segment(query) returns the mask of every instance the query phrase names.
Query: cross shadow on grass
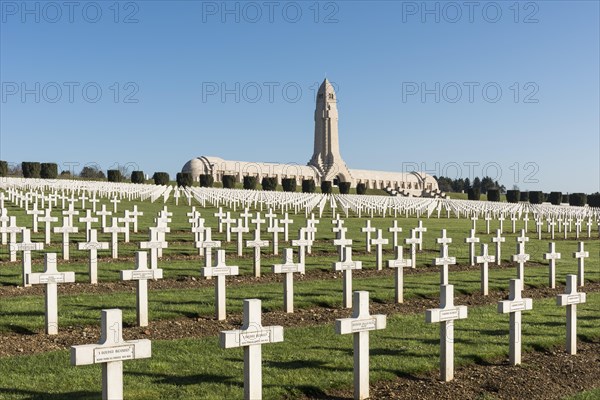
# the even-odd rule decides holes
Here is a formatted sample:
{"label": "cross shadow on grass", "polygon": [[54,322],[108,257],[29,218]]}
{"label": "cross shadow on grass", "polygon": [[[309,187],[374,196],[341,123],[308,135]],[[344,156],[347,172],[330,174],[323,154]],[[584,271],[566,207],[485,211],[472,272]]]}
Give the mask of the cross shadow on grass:
{"label": "cross shadow on grass", "polygon": [[128,372],[128,375],[142,376],[151,378],[156,384],[165,384],[177,386],[183,386],[196,385],[204,383],[210,383],[225,384],[231,386],[243,387],[243,384],[237,381],[235,377],[212,374],[202,374],[178,376],[163,374],[132,372]]}
{"label": "cross shadow on grass", "polygon": [[3,324],[1,325],[0,326],[0,330],[3,331],[9,331],[22,335],[34,335],[38,333],[27,328],[21,326],[9,324]]}
{"label": "cross shadow on grass", "polygon": [[4,388],[0,388],[0,399],[2,394],[13,395],[18,395],[29,400],[65,400],[69,399],[86,400],[95,400],[102,396],[99,392],[82,391],[52,394],[27,390]]}
{"label": "cross shadow on grass", "polygon": [[351,371],[351,369],[347,369],[336,367],[328,366],[326,362],[321,361],[317,360],[293,360],[289,361],[267,361],[263,364],[270,367],[281,369],[294,370],[304,369],[308,368],[315,369],[328,370],[338,372],[344,370]]}

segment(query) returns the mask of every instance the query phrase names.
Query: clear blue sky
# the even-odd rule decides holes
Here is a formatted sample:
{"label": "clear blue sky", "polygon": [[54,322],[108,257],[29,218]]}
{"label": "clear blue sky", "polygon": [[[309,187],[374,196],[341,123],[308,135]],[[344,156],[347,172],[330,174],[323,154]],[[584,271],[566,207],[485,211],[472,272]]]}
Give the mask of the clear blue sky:
{"label": "clear blue sky", "polygon": [[415,163],[432,174],[464,177],[488,173],[510,188],[515,184],[522,189],[595,192],[600,186],[599,70],[599,1],[475,2],[471,9],[462,2],[399,2],[386,1],[292,2],[110,1],[86,2],[15,2],[1,0],[0,59],[2,90],[0,125],[0,158],[10,162],[33,161],[58,162],[64,170],[71,164],[77,172],[89,162],[106,170],[117,164],[135,166],[151,175],[154,171],[178,172],[186,161],[201,154],[246,161],[307,162],[312,154],[315,87],[327,76],[338,88],[341,152],[350,169],[412,170]]}

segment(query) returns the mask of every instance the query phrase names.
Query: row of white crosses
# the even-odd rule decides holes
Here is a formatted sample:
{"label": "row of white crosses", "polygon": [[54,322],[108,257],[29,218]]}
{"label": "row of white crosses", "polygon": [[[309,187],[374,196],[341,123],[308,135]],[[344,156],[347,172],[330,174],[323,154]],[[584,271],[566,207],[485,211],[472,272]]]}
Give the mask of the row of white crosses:
{"label": "row of white crosses", "polygon": [[[262,400],[262,344],[283,342],[283,326],[262,326],[261,315],[261,301],[257,299],[246,299],[243,304],[243,324],[240,329],[220,332],[220,346],[224,349],[242,347],[244,351],[244,400]],[[369,310],[369,293],[365,291],[354,292],[352,317],[348,318],[335,320],[335,333],[340,334],[353,334],[354,338],[353,350],[354,354],[354,399],[365,399],[369,397],[369,331],[386,329],[386,315],[370,315]]]}
{"label": "row of white crosses", "polygon": [[[151,344],[149,340],[124,341],[122,337],[122,319],[120,310],[102,310],[101,338],[98,344],[74,346],[71,349],[71,364],[76,365],[102,364],[102,387],[103,399],[123,398],[123,376],[122,361],[134,359],[149,358],[151,354]],[[244,399],[262,399],[262,344],[283,342],[283,328],[279,326],[263,327],[261,321],[261,301],[257,299],[244,300],[243,315],[243,324],[240,330],[224,331],[220,332],[220,345],[224,348],[244,347]],[[336,319],[335,328],[336,334],[354,334],[354,399],[365,399],[369,397],[369,331],[386,329],[386,315],[371,315],[369,311],[368,292],[354,292],[352,318]],[[467,318],[467,306],[454,306],[453,285],[440,285],[440,308],[426,310],[426,323],[440,323],[440,380],[449,381],[454,378],[454,321]],[[521,364],[521,311],[532,310],[532,300],[521,296],[522,281],[514,278],[510,283],[510,299],[498,302],[498,312],[510,314],[509,360],[512,365]],[[557,305],[567,307],[567,340],[566,349],[569,354],[576,354],[576,306],[585,302],[586,298],[585,293],[577,293],[576,288],[577,276],[568,275],[566,294],[557,296]],[[65,277],[46,275],[45,281],[54,285]]]}

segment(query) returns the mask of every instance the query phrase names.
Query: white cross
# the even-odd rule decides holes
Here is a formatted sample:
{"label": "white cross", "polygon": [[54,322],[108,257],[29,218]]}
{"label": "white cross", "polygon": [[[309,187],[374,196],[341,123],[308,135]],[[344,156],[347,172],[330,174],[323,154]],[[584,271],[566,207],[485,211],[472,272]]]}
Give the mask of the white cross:
{"label": "white cross", "polygon": [[403,258],[403,247],[398,245],[395,249],[396,254],[396,258],[388,261],[388,268],[395,268],[395,303],[403,303],[403,268],[410,268],[412,265],[411,260]]}
{"label": "white cross", "polygon": [[280,222],[284,227],[284,239],[287,243],[289,240],[289,234],[288,236],[289,230],[289,225],[293,223],[293,220],[289,219],[288,214],[289,213],[285,213],[284,215],[284,219],[281,219]]}
{"label": "white cross", "polygon": [[223,224],[222,219],[227,215],[223,212],[222,207],[219,207],[219,211],[218,212],[213,214],[218,220],[218,229],[219,233],[223,233]]}
{"label": "white cross", "polygon": [[266,220],[261,218],[260,212],[257,212],[256,214],[256,218],[251,220],[250,222],[254,224],[255,224],[257,232],[261,230],[261,225],[266,222]]}
{"label": "white cross", "polygon": [[414,231],[417,232],[419,240],[418,245],[419,252],[420,251],[422,251],[423,239],[423,233],[426,232],[427,232],[427,228],[423,227],[423,224],[421,220],[419,220],[418,225],[415,229],[414,227]]}
{"label": "white cross", "polygon": [[96,194],[94,191],[93,198],[89,200],[92,204],[92,212],[96,213],[97,209],[97,203],[98,203],[101,201],[96,198]]}
{"label": "white cross", "polygon": [[539,219],[536,219],[536,228],[538,235],[538,240],[541,240],[542,236],[542,230],[543,222],[540,217]]}
{"label": "white cross", "polygon": [[158,250],[168,248],[168,243],[159,239],[158,234],[155,227],[149,227],[149,241],[139,243],[140,249],[150,249],[150,267],[153,271],[158,268]]}
{"label": "white cross", "polygon": [[284,283],[284,311],[287,313],[293,313],[294,309],[294,304],[293,299],[294,295],[293,282],[293,274],[296,273],[305,274],[305,266],[300,263],[294,263],[293,256],[293,249],[287,248],[284,252],[282,264],[275,264],[272,269],[273,273],[285,274]]}
{"label": "white cross", "polygon": [[215,315],[218,320],[226,320],[226,276],[234,276],[239,274],[239,266],[227,266],[225,260],[225,250],[217,250],[216,257],[214,265],[202,268],[202,275],[207,278],[212,277],[218,277],[215,281]]}
{"label": "white cross", "polygon": [[25,211],[28,215],[32,215],[33,225],[33,232],[36,233],[38,232],[38,216],[43,215],[45,211],[39,210],[38,209],[37,202],[35,202],[33,206],[33,209]]}
{"label": "white cross", "polygon": [[561,259],[561,253],[555,252],[555,243],[551,242],[549,245],[549,252],[544,254],[543,256],[545,260],[549,260],[549,287],[553,289],[555,288],[555,262],[557,259]]}
{"label": "white cross", "polygon": [[260,229],[255,230],[254,240],[246,241],[246,246],[249,247],[254,248],[254,258],[253,262],[254,272],[255,277],[261,277],[261,248],[269,246],[269,241],[265,240],[261,240],[260,235]]}
{"label": "white cross", "polygon": [[85,191],[80,195],[79,199],[81,202],[81,208],[84,209],[85,209],[86,201],[87,199],[88,201],[89,197],[87,197]]}
{"label": "white cross", "polygon": [[333,263],[333,269],[336,271],[343,271],[343,301],[342,308],[351,308],[352,284],[352,270],[358,270],[362,269],[362,261],[352,261],[352,247],[345,247],[342,252],[342,257],[340,262]]}
{"label": "white cross", "polygon": [[344,247],[351,246],[353,241],[351,239],[347,239],[345,235],[347,228],[339,228],[339,230],[337,233],[337,237],[333,242],[334,246],[338,246],[338,254],[341,258],[342,254],[342,251]]}
{"label": "white cross", "polygon": [[22,280],[24,287],[32,286],[28,282],[28,276],[31,272],[31,251],[38,251],[44,249],[44,243],[31,242],[30,231],[29,229],[22,229],[22,242],[13,244],[15,251],[19,251],[23,252],[22,269],[23,278]]}
{"label": "white cross", "polygon": [[[450,243],[451,241],[450,237],[445,240],[441,242],[440,253],[440,257],[433,260],[434,265],[441,266],[440,275],[440,285],[448,285],[448,266],[456,264],[456,257],[449,257],[448,252],[448,244],[445,242],[449,239]],[[444,228],[442,231],[442,239],[446,238],[446,231]]]}
{"label": "white cross", "polygon": [[279,239],[279,233],[280,233],[284,232],[284,228],[279,226],[279,223],[277,219],[273,219],[271,226],[267,228],[267,232],[272,233],[273,237],[272,241],[272,245],[273,255],[278,255],[279,245],[278,247]]}
{"label": "white cross", "polygon": [[77,233],[79,228],[70,225],[69,217],[63,217],[63,227],[54,227],[54,233],[62,233],[63,237],[62,254],[64,260],[70,260],[69,248],[70,250],[70,243],[69,241],[71,233]]}
{"label": "white cross", "polygon": [[466,319],[468,314],[466,306],[454,306],[453,291],[454,285],[441,285],[440,290],[440,308],[426,310],[426,323],[441,323],[440,328],[440,366],[441,380],[447,382],[453,380],[454,376],[454,320],[462,319]]}
{"label": "white cross", "polygon": [[521,282],[524,282],[524,264],[530,259],[530,255],[525,253],[525,242],[530,239],[526,238],[523,231],[523,237],[517,237],[517,249],[518,253],[512,257],[513,262],[517,262],[519,264],[517,268],[517,279],[521,280]]}
{"label": "white cross", "polygon": [[204,241],[196,243],[196,247],[200,249],[204,249],[205,267],[209,267],[212,266],[212,249],[221,247],[221,241],[213,241],[212,238],[211,228],[206,228],[205,233]]}
{"label": "white cross", "polygon": [[516,214],[512,213],[510,218],[512,225],[512,233],[516,233],[516,221],[519,219],[516,216]]}
{"label": "white cross", "polygon": [[116,213],[117,213],[117,204],[121,202],[117,197],[113,197],[110,201],[113,205],[113,212]]}
{"label": "white cross", "polygon": [[243,213],[240,214],[240,217],[243,218],[245,227],[248,227],[249,223],[248,224],[249,219],[252,215],[252,213],[250,213],[248,208],[245,208]]}
{"label": "white cross", "polygon": [[382,231],[383,230],[379,229],[377,231],[378,235],[376,239],[371,239],[371,243],[376,246],[376,265],[378,270],[382,270],[382,262],[383,264],[382,257],[383,259],[382,254],[383,245],[385,245],[389,244],[389,240],[385,238],[382,237]]}
{"label": "white cross", "polygon": [[57,283],[70,283],[75,282],[75,272],[57,272],[56,253],[45,253],[45,271],[42,273],[30,273],[27,278],[30,285],[41,284],[46,284],[46,299],[45,303],[46,307],[45,314],[46,330],[46,334],[50,335],[54,335],[58,334],[58,306]]}
{"label": "white cross", "polygon": [[475,243],[479,243],[480,239],[476,237],[475,236],[475,229],[471,229],[470,232],[470,236],[466,238],[465,239],[465,243],[469,243],[469,261],[471,266],[475,265]]}
{"label": "white cross", "polygon": [[10,221],[9,226],[4,231],[9,234],[9,261],[13,262],[17,261],[17,254],[16,243],[17,235],[22,232],[23,228],[16,225],[16,216],[10,216]]}
{"label": "white cross", "polygon": [[101,311],[101,337],[98,344],[71,346],[71,365],[83,365],[102,364],[102,399],[123,399],[123,367],[122,362],[127,360],[149,358],[151,357],[151,342],[147,339],[139,339],[125,342],[122,337],[122,313],[120,309],[107,309]]}
{"label": "white cross", "polygon": [[106,217],[112,215],[112,212],[106,210],[106,206],[104,203],[101,208],[101,211],[96,212],[97,215],[101,216],[101,222],[102,228],[105,228],[106,226]]}
{"label": "white cross", "polygon": [[50,209],[46,209],[44,217],[40,217],[39,216],[38,221],[46,223],[45,224],[45,244],[50,244],[51,242],[51,223],[53,222],[57,222],[59,218],[51,216],[51,211]]}
{"label": "white cross", "polygon": [[495,262],[495,256],[489,255],[488,250],[488,244],[481,244],[481,256],[476,256],[476,263],[481,264],[481,290],[484,296],[488,296],[488,264]]}
{"label": "white cross", "polygon": [[585,258],[589,258],[589,252],[584,250],[584,242],[579,242],[578,251],[573,253],[573,257],[578,260],[578,285],[583,287],[585,282],[584,276]]}
{"label": "white cross", "polygon": [[244,224],[242,219],[238,219],[237,222],[237,226],[232,228],[231,229],[232,232],[237,234],[237,254],[240,258],[243,254],[243,234],[249,232],[249,228],[245,225]]}
{"label": "white cross", "polygon": [[392,233],[393,237],[393,246],[394,248],[398,247],[398,233],[402,232],[402,228],[398,226],[398,224],[397,220],[393,220],[393,226],[389,228],[388,227],[388,232]]}
{"label": "white cross", "polygon": [[365,291],[355,291],[353,297],[353,312],[351,318],[340,319],[336,319],[335,326],[335,330],[337,334],[353,334],[354,338],[354,399],[365,399],[369,398],[369,331],[376,330],[381,330],[386,328],[386,315],[371,315],[369,312],[369,292]]}
{"label": "white cross", "polygon": [[78,250],[87,250],[90,252],[89,261],[89,276],[91,284],[97,284],[97,259],[98,261],[97,252],[99,250],[105,250],[109,248],[109,243],[105,242],[97,242],[97,230],[91,229],[89,233],[89,237],[88,242],[84,243],[78,243]]}
{"label": "white cross", "polygon": [[112,226],[103,228],[103,233],[111,233],[111,244],[112,258],[118,258],[118,233],[124,233],[125,229],[124,227],[119,227],[117,222],[117,218],[113,216],[112,221]]}
{"label": "white cross", "polygon": [[129,243],[130,239],[130,223],[133,223],[135,220],[131,215],[129,210],[125,210],[123,218],[118,218],[118,222],[124,224],[124,241],[125,243]]}
{"label": "white cross", "polygon": [[405,239],[405,244],[410,244],[411,246],[411,258],[412,268],[416,268],[416,251],[417,247],[416,246],[421,240],[416,234],[416,232],[413,228],[411,231],[411,237]]}
{"label": "white cross", "polygon": [[86,240],[89,240],[89,232],[92,228],[92,223],[96,223],[98,222],[98,218],[92,217],[91,212],[91,210],[86,210],[86,216],[78,219],[80,223],[85,223],[86,227],[85,229],[86,233]]}
{"label": "white cross", "polygon": [[306,237],[306,233],[305,228],[301,228],[300,230],[299,228],[299,239],[295,240],[292,240],[292,246],[297,247],[299,247],[299,262],[303,264],[305,264],[305,255],[306,247],[310,245],[311,245],[311,243]]}
{"label": "white cross", "polygon": [[496,263],[499,267],[501,264],[501,245],[506,239],[500,235],[502,233],[500,229],[497,229],[495,237],[492,237],[492,242],[496,243]]}
{"label": "white cross", "polygon": [[137,322],[138,326],[143,327],[148,326],[148,280],[150,279],[155,280],[163,278],[163,269],[148,269],[147,252],[141,251],[136,251],[136,270],[121,270],[121,279],[125,281],[134,280],[132,281],[137,281],[136,306],[137,312]]}
{"label": "white cross", "polygon": [[492,218],[489,212],[487,212],[484,218],[486,222],[486,234],[490,235],[490,222],[492,219]]}
{"label": "white cross", "polygon": [[68,210],[62,212],[62,215],[68,217],[70,227],[71,226],[73,226],[74,217],[75,215],[79,215],[79,211],[74,210],[74,208],[73,204],[70,204]]}
{"label": "white cross", "polygon": [[371,226],[371,222],[372,221],[368,220],[366,222],[366,226],[362,228],[361,227],[361,232],[365,233],[366,235],[366,250],[369,254],[371,251],[371,233],[376,231],[376,228],[372,227]]}
{"label": "white cross", "polygon": [[577,351],[577,304],[582,304],[586,302],[586,293],[577,292],[577,275],[567,275],[566,282],[566,289],[565,294],[557,295],[557,306],[567,306],[567,317],[566,328],[567,332],[566,337],[566,350],[568,354],[574,355]]}
{"label": "white cross", "polygon": [[277,216],[277,214],[273,213],[272,208],[269,208],[269,212],[264,216],[268,219],[268,227],[272,227],[274,218],[278,217]]}
{"label": "white cross", "polygon": [[261,300],[257,299],[249,299],[244,300],[243,311],[243,324],[240,330],[221,331],[219,336],[221,348],[226,348],[244,347],[244,399],[249,400],[262,399],[262,344],[283,342],[283,328],[280,326],[273,326],[263,327],[261,321]]}
{"label": "white cross", "polygon": [[134,219],[133,224],[133,229],[134,233],[138,233],[138,218],[139,216],[143,216],[145,214],[142,212],[138,211],[137,205],[134,205],[133,207],[133,211],[130,212],[130,216]]}
{"label": "white cross", "polygon": [[522,298],[521,293],[523,289],[523,284],[521,280],[517,279],[510,279],[510,291],[509,300],[498,301],[498,312],[504,314],[509,313],[510,317],[509,360],[511,365],[516,365],[521,364],[521,312],[532,309],[532,298]]}
{"label": "white cross", "polygon": [[478,218],[477,214],[472,214],[474,215],[470,218],[472,222],[472,229],[476,230],[476,223],[478,219]]}

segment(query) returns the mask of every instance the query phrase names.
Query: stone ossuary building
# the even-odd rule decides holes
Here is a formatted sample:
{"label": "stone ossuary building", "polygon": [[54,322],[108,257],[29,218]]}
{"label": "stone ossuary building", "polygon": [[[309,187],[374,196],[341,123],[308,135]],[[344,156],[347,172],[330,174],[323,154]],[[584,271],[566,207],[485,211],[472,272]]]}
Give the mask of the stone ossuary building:
{"label": "stone ossuary building", "polygon": [[326,78],[318,90],[315,113],[314,152],[308,164],[306,165],[234,161],[226,160],[216,157],[201,156],[188,161],[181,171],[191,173],[194,180],[198,180],[200,175],[212,175],[216,181],[220,181],[223,175],[233,175],[240,183],[244,176],[257,176],[259,180],[265,177],[276,177],[279,184],[283,178],[295,178],[299,184],[304,179],[313,179],[318,186],[322,181],[345,182],[350,182],[353,187],[362,182],[369,188],[385,189],[407,196],[417,196],[436,197],[440,195],[436,179],[427,174],[419,172],[411,172],[407,173],[349,169],[340,154],[339,145],[337,100],[334,88]]}

